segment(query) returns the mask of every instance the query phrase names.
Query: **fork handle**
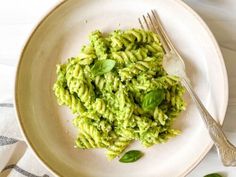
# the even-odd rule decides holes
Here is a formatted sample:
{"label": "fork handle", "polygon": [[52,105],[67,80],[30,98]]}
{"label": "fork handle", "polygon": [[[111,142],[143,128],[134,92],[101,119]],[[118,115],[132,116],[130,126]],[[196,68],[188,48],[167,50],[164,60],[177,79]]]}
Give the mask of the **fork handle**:
{"label": "fork handle", "polygon": [[210,114],[206,109],[194,91],[192,87],[189,83],[185,78],[182,78],[181,82],[186,89],[190,95],[192,99],[196,104],[201,115],[205,124],[214,143],[217,149],[218,155],[219,155],[224,166],[236,166],[236,147],[230,143],[226,136],[225,135],[220,124],[216,122]]}

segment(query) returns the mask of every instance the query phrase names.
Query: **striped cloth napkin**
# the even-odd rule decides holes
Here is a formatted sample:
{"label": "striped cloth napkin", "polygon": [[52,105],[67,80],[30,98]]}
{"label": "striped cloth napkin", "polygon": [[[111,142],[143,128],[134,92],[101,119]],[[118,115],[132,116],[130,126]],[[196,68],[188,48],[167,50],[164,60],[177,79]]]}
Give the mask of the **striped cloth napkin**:
{"label": "striped cloth napkin", "polygon": [[10,66],[0,65],[0,177],[19,177],[23,176],[34,177],[48,177],[53,175],[48,172],[41,164],[32,152],[27,146],[22,137],[17,122],[13,104],[13,96],[14,78],[15,68]]}

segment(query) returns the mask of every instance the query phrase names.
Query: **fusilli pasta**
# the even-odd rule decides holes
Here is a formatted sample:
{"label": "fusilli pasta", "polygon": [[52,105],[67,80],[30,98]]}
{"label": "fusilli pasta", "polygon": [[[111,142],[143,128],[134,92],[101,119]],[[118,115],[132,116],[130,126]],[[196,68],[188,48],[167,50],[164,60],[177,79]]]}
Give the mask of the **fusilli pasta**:
{"label": "fusilli pasta", "polygon": [[53,87],[54,92],[59,104],[68,106],[76,116],[73,122],[74,126],[78,129],[78,135],[75,143],[78,148],[86,149],[95,148],[103,148],[107,149],[107,158],[112,159],[121,154],[133,140],[140,141],[146,148],[158,143],[164,143],[170,138],[179,134],[180,132],[172,128],[173,121],[185,108],[185,103],[183,99],[184,90],[180,83],[179,78],[174,76],[168,76],[162,66],[162,62],[164,54],[158,35],[150,31],[146,31],[138,29],[130,29],[125,31],[117,30],[105,36],[99,31],[92,32],[89,38],[91,44],[83,46],[80,53],[76,57],[68,59],[67,63],[57,66],[57,78]]}

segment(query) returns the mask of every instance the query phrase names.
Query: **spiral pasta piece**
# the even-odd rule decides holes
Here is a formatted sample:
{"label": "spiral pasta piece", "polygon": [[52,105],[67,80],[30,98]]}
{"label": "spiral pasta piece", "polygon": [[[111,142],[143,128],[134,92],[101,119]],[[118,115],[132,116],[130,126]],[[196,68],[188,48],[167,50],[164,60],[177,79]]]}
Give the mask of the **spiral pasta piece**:
{"label": "spiral pasta piece", "polygon": [[161,125],[165,125],[166,121],[168,118],[168,116],[164,114],[162,110],[157,107],[156,107],[154,111],[154,113],[153,117],[156,121],[160,122]]}
{"label": "spiral pasta piece", "polygon": [[107,56],[108,46],[108,41],[104,38],[103,37],[101,32],[97,30],[97,31],[92,32],[90,36],[90,39],[91,43],[93,46],[95,50],[95,52],[98,58],[99,56],[99,59],[106,59],[108,55]]}
{"label": "spiral pasta piece", "polygon": [[68,83],[73,79],[75,79],[73,78],[82,80],[84,79],[84,75],[83,70],[79,63],[77,62],[80,62],[76,59],[72,58],[71,60],[70,58],[71,62],[66,66],[66,75],[65,73],[66,82]]}
{"label": "spiral pasta piece", "polygon": [[156,41],[154,42],[159,42],[159,38],[158,35],[148,31],[144,31],[139,29],[133,29],[125,31],[124,36],[123,34],[123,38],[131,41],[132,42],[137,41],[135,42],[146,43],[150,43]]}
{"label": "spiral pasta piece", "polygon": [[69,107],[72,111],[74,113],[78,113],[80,114],[84,112],[85,110],[85,109],[79,98],[75,96],[70,94],[69,90],[66,87],[65,68],[66,67],[62,65],[60,68],[60,65],[57,69],[58,77],[56,82],[53,87],[54,92],[56,97],[57,97],[58,103],[61,105],[65,105]]}
{"label": "spiral pasta piece", "polygon": [[79,128],[81,133],[86,137],[88,137],[95,147],[106,147],[110,145],[110,142],[108,142],[106,137],[103,137],[103,136],[99,131],[96,126],[91,123],[91,119],[85,118],[81,117],[83,118],[79,118],[75,119],[74,124]]}
{"label": "spiral pasta piece", "polygon": [[62,87],[58,87],[56,84],[54,87],[54,91],[57,98],[59,104],[61,105],[65,105],[69,107],[72,111],[72,113],[76,113],[83,114],[81,113],[85,112],[85,108],[81,102],[79,98],[75,97],[75,96],[70,94],[68,90]]}
{"label": "spiral pasta piece", "polygon": [[92,108],[91,105],[92,104],[94,100],[92,99],[94,98],[93,95],[94,94],[93,91],[85,81],[83,80],[72,79],[71,81],[67,83],[68,85],[68,87],[71,93],[76,93],[77,95],[84,104],[84,105],[87,109],[91,109]]}
{"label": "spiral pasta piece", "polygon": [[123,69],[119,70],[119,74],[121,78],[122,81],[131,79],[135,76],[142,73],[142,72],[147,71],[150,67],[151,69],[151,64],[152,63],[143,61],[139,61],[135,63],[130,65],[127,67]]}
{"label": "spiral pasta piece", "polygon": [[126,147],[130,144],[131,140],[124,137],[119,137],[112,146],[108,148],[108,150],[106,154],[108,158],[108,159],[112,160],[113,159],[122,153]]}
{"label": "spiral pasta piece", "polygon": [[92,136],[86,133],[80,133],[76,141],[76,146],[83,149],[98,148],[102,148],[104,147],[96,143],[94,139],[91,137]]}
{"label": "spiral pasta piece", "polygon": [[148,31],[144,31],[139,29],[130,29],[132,30],[128,30],[123,33],[120,33],[120,31],[116,31],[111,37],[111,45],[114,51],[118,51],[123,49],[124,48],[130,50],[138,47],[132,44],[135,44],[135,42],[140,43],[151,43],[153,42],[160,43],[158,35]]}
{"label": "spiral pasta piece", "polygon": [[109,120],[109,122],[113,122],[115,120],[115,116],[114,113],[111,112],[107,107],[105,103],[102,99],[96,99],[95,103],[93,105],[93,109],[95,110],[105,118]]}
{"label": "spiral pasta piece", "polygon": [[162,58],[164,56],[164,52],[162,46],[159,44],[161,43],[155,42],[151,43],[149,43],[144,45],[143,48],[147,50],[149,55],[154,56],[158,58]]}
{"label": "spiral pasta piece", "polygon": [[103,90],[103,89],[107,91],[117,91],[121,86],[122,88],[122,84],[118,76],[115,76],[115,75],[111,73],[108,73],[103,76],[97,76],[96,75],[95,80],[94,82],[97,87],[101,90]]}
{"label": "spiral pasta piece", "polygon": [[111,57],[119,63],[125,64],[127,65],[131,63],[136,63],[134,62],[140,61],[147,57],[148,50],[144,48],[142,49],[134,50],[132,50],[128,51],[130,50],[116,52],[112,52]]}
{"label": "spiral pasta piece", "polygon": [[90,45],[86,46],[83,46],[80,53],[78,54],[77,59],[78,61],[79,59],[79,64],[82,65],[90,65],[96,58],[96,54],[94,48]]}

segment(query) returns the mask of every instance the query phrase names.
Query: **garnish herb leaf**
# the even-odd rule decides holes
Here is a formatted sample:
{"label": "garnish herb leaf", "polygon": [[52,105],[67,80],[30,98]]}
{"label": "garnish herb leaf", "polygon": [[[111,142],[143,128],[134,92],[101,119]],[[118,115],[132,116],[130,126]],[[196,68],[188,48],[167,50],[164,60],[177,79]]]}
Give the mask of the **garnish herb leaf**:
{"label": "garnish herb leaf", "polygon": [[114,67],[116,63],[114,60],[106,59],[104,60],[98,60],[93,66],[91,70],[91,72],[92,72],[94,76],[102,75],[111,71]]}
{"label": "garnish herb leaf", "polygon": [[123,163],[130,163],[134,162],[138,160],[144,155],[141,151],[136,150],[132,150],[127,152],[120,158],[120,159],[119,161]]}
{"label": "garnish herb leaf", "polygon": [[220,174],[216,173],[212,173],[210,174],[203,176],[205,177],[222,177]]}
{"label": "garnish herb leaf", "polygon": [[146,111],[150,111],[155,109],[155,107],[159,105],[163,100],[165,96],[164,90],[162,89],[155,89],[157,90],[153,90],[149,92],[145,95],[143,100],[142,103],[142,108]]}

